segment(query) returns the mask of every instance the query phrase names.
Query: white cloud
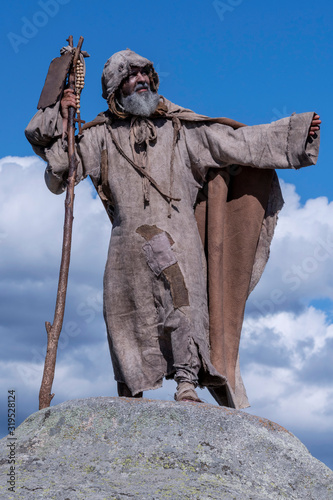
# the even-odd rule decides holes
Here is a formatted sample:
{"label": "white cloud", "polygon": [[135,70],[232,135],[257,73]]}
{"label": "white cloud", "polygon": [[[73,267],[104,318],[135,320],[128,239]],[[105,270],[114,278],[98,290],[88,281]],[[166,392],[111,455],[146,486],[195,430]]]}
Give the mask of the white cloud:
{"label": "white cloud", "polygon": [[249,314],[271,314],[281,310],[297,310],[311,303],[311,301],[326,298],[333,300],[333,202],[329,202],[325,197],[308,200],[305,205],[301,206],[294,186],[281,182],[286,203],[280,215],[271,250],[271,255],[262,279],[250,298],[247,309]]}
{"label": "white cloud", "polygon": [[290,363],[294,369],[301,369],[309,358],[320,352],[325,348],[327,339],[333,339],[333,325],[328,323],[326,315],[323,311],[318,311],[313,307],[309,307],[299,314],[284,311],[271,315],[264,316],[257,318],[249,317],[244,321],[242,336],[242,348],[244,349],[257,347],[259,349],[264,349],[263,341],[267,342],[271,348],[275,349],[284,348],[287,353]]}
{"label": "white cloud", "polygon": [[247,366],[244,372],[244,377],[252,407],[248,412],[267,418],[285,427],[295,433],[316,433],[331,432],[332,427],[333,411],[331,402],[333,395],[333,388],[321,387],[320,383],[309,386],[300,382],[290,369],[272,368],[264,367],[252,362]]}
{"label": "white cloud", "polygon": [[332,384],[333,376],[332,356],[333,352],[333,325],[329,322],[327,314],[310,306],[298,314],[291,312],[280,312],[255,319],[250,316],[244,322],[241,345],[241,364],[244,381],[251,405],[249,412],[274,421],[296,434],[309,448],[318,446],[318,442],[333,444],[331,433],[333,417],[333,388]]}
{"label": "white cloud", "polygon": [[7,156],[5,157],[0,159],[0,171],[1,173],[3,167],[11,167],[11,166],[15,167],[18,165],[23,169],[28,168],[35,164],[37,164],[41,162],[37,156],[20,157],[14,156]]}
{"label": "white cloud", "polygon": [[[6,260],[9,265],[14,264],[21,270],[23,265],[28,273],[32,270],[44,269],[50,271],[51,267],[56,268],[60,262],[64,214],[64,195],[56,196],[49,192],[45,185],[43,176],[45,165],[44,161],[31,157],[24,158],[8,157],[1,160],[2,167],[0,192],[1,196],[0,219],[1,248],[2,258]],[[100,255],[104,251],[106,256],[110,231],[110,224],[100,200],[92,196],[93,189],[89,182],[85,181],[76,188],[74,215],[71,274],[75,273],[85,266],[89,269],[93,267],[95,272],[97,266],[101,271]]]}

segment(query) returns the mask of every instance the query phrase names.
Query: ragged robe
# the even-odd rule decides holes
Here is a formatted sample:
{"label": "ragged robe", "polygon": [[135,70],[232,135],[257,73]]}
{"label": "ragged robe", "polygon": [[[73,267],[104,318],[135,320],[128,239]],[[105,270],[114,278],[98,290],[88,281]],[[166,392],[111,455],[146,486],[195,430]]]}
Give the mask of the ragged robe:
{"label": "ragged robe", "polygon": [[[318,155],[319,139],[307,140],[313,112],[300,114],[265,125],[242,127],[232,120],[207,118],[175,105],[161,97],[166,113],[147,119],[116,119],[108,112],[101,115],[83,130],[77,141],[78,181],[90,175],[96,187],[105,184],[112,208],[113,226],[104,278],[104,313],[116,381],[125,383],[133,394],[160,387],[164,378],[173,376],[180,353],[196,345],[202,364],[199,374],[199,385],[208,387],[219,403],[238,408],[246,407],[248,403],[238,367],[238,347],[246,297],[258,280],[268,257],[268,251],[278,211],[281,207],[281,197],[274,169],[302,167],[315,164]],[[59,194],[64,190],[68,164],[62,141],[62,124],[58,104],[49,108],[39,110],[26,129],[26,134],[36,153],[47,161],[46,182],[51,191]],[[198,203],[198,193],[205,185],[208,175],[215,178],[208,186],[208,206],[202,195]],[[146,130],[144,149],[136,148],[134,137],[138,131]],[[204,245],[208,256],[209,310],[207,299],[207,266]],[[148,175],[144,176],[130,163],[141,164]],[[196,206],[199,231],[195,217]],[[175,134],[175,123],[180,124]]]}

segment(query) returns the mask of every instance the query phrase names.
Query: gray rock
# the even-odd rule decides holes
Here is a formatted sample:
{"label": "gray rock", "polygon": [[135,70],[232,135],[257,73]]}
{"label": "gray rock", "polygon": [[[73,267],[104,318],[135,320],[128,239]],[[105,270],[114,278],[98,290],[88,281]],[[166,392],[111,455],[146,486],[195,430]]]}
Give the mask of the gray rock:
{"label": "gray rock", "polygon": [[[144,500],[181,499],[234,499],[239,500],[298,499],[333,500],[333,472],[313,457],[299,440],[285,429],[270,421],[235,410],[206,404],[101,397],[66,402],[35,413],[25,420],[15,431],[16,442],[16,484],[15,493],[10,493],[2,480],[0,498],[73,500],[134,499]],[[0,440],[0,467],[2,479],[9,473],[7,438]]]}

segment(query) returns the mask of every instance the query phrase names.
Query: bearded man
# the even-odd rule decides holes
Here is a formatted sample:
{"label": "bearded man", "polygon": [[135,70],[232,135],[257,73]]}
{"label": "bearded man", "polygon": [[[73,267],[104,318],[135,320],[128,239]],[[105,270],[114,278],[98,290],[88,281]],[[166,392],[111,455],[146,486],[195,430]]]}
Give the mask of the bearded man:
{"label": "bearded man", "polygon": [[[281,206],[281,197],[274,168],[298,168],[315,164],[319,146],[319,116],[312,112],[292,116],[267,125],[246,127],[232,120],[208,118],[175,105],[157,93],[159,81],[152,62],[127,49],[113,55],[105,65],[102,76],[103,97],[107,100],[109,109],[84,126],[77,138],[78,181],[90,176],[113,220],[112,234],[104,278],[104,313],[112,362],[120,396],[140,397],[144,391],[160,387],[164,378],[173,377],[177,383],[175,399],[179,401],[200,401],[195,389],[198,385],[207,386],[219,403],[238,408],[246,407],[248,403],[238,368],[238,348],[246,298],[259,279],[267,259],[277,213]],[[45,177],[48,188],[57,195],[65,191],[68,166],[66,151],[66,131],[69,106],[77,106],[72,90],[66,89],[60,102],[40,109],[26,129],[26,135],[37,154],[47,161]],[[202,202],[208,175],[211,179],[208,185],[208,208]],[[209,307],[207,301],[207,266],[208,257]]]}

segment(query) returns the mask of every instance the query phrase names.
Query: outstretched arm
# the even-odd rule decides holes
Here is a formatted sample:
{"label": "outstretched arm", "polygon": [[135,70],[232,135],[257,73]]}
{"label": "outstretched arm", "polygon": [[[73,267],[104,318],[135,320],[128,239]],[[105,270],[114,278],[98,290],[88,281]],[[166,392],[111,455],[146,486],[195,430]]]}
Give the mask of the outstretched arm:
{"label": "outstretched arm", "polygon": [[246,165],[258,168],[280,169],[287,168],[299,168],[315,164],[317,160],[319,150],[320,128],[320,119],[317,114],[309,112],[291,116],[265,125],[245,126],[234,130],[232,127],[215,123],[189,123],[184,125],[187,147],[191,163],[193,168],[200,171],[201,175],[205,176],[209,168],[217,168],[226,167],[233,164]]}

